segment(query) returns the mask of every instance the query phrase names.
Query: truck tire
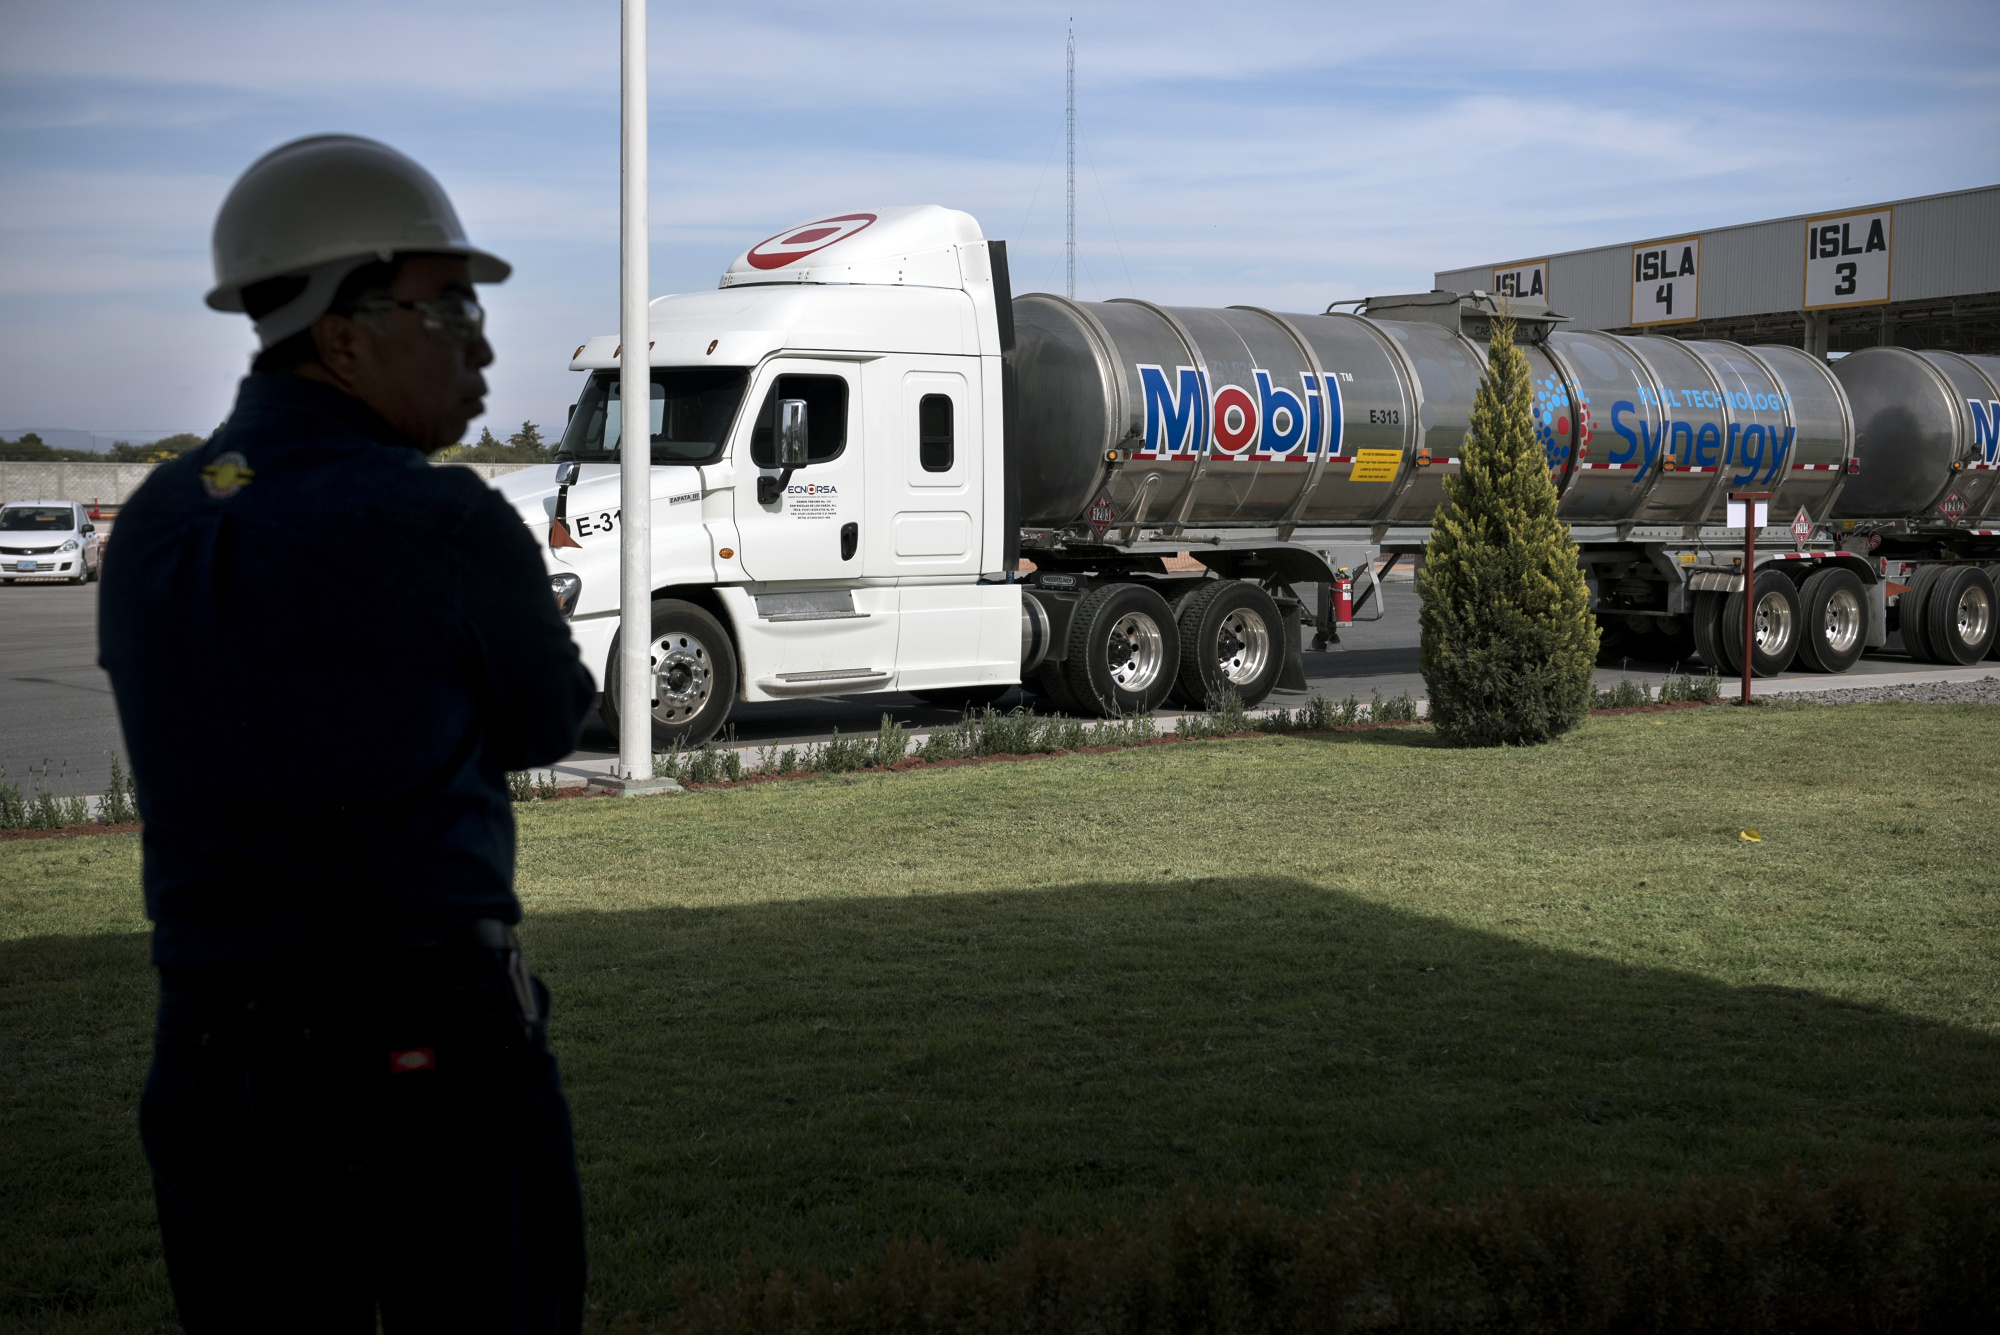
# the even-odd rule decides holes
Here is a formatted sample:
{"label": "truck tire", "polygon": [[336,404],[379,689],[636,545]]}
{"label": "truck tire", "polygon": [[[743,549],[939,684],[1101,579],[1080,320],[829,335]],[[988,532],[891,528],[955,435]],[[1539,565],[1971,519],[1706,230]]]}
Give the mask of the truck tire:
{"label": "truck tire", "polygon": [[1172,694],[1179,703],[1191,709],[1207,709],[1219,704],[1225,692],[1233,692],[1247,708],[1261,702],[1275,686],[1284,665],[1284,622],[1274,599],[1258,585],[1232,580],[1211,581],[1183,601],[1177,619],[1180,664]]}
{"label": "truck tire", "polygon": [[[1752,588],[1755,619],[1752,670],[1754,676],[1773,676],[1789,668],[1797,654],[1802,631],[1802,610],[1798,588],[1786,574],[1772,568],[1757,573]],[[1718,648],[1731,662],[1731,674],[1741,675],[1741,629],[1744,610],[1743,595],[1740,591],[1725,598],[1718,626]]]}
{"label": "truck tire", "polygon": [[1920,569],[1912,579],[1908,591],[1900,597],[1897,608],[1899,627],[1906,650],[1914,661],[1921,663],[1941,661],[1933,656],[1927,633],[1928,625],[1927,609],[1930,590],[1945,567],[1930,565]]}
{"label": "truck tire", "polygon": [[1992,579],[1975,566],[1946,567],[1931,586],[1925,604],[1925,639],[1935,662],[1969,666],[1980,661],[1989,651],[1995,639],[1995,591]]}
{"label": "truck tire", "polygon": [[1175,684],[1180,664],[1179,635],[1166,602],[1156,591],[1138,584],[1121,583],[1102,586],[1081,600],[1074,615],[1066,660],[1061,664],[1063,680],[1080,713],[1109,717],[1149,712],[1159,707]]}
{"label": "truck tire", "polygon": [[1826,673],[1845,673],[1858,661],[1866,645],[1867,603],[1865,590],[1859,578],[1850,571],[1830,566],[1815,572],[1804,583],[1799,594],[1804,617],[1799,647],[1799,664],[1808,670]]}
{"label": "truck tire", "polygon": [[[738,667],[732,641],[721,623],[705,609],[683,600],[663,599],[652,602],[652,658],[656,695],[652,719],[653,746],[660,750],[701,745],[719,732],[734,702],[738,685]],[[599,715],[615,736],[619,728],[617,706],[619,639],[614,635]]]}
{"label": "truck tire", "polygon": [[1720,616],[1725,595],[1712,591],[1696,591],[1692,596],[1690,604],[1690,628],[1695,650],[1706,668],[1719,676],[1728,675],[1730,669],[1719,643]]}

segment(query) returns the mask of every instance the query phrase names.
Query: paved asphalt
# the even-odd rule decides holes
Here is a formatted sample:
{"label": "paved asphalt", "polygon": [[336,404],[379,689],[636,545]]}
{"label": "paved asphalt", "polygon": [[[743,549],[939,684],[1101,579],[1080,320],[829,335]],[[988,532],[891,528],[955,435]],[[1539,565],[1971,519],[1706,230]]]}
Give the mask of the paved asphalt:
{"label": "paved asphalt", "polygon": [[[0,587],[0,762],[7,780],[17,782],[49,765],[51,785],[57,792],[97,794],[104,790],[111,753],[125,754],[106,675],[96,666],[96,586],[23,583]],[[1339,700],[1352,692],[1365,703],[1373,693],[1425,695],[1417,664],[1417,602],[1412,584],[1390,578],[1383,617],[1378,621],[1354,623],[1334,650],[1305,654],[1310,690]],[[739,705],[732,716],[739,745],[823,741],[835,727],[847,734],[874,731],[885,711],[912,729],[954,722],[957,713],[927,706],[908,694],[879,695]],[[1799,671],[1771,681],[1766,690],[1790,680],[1823,686],[1833,680],[1862,684],[1869,675],[1944,673],[1910,661],[1893,635],[1888,646],[1867,655],[1853,671],[1837,679]],[[615,754],[617,741],[592,714],[577,751],[558,768],[576,774],[602,769]],[[1673,672],[1674,663],[1635,660],[1598,671],[1599,685],[1612,686],[1623,676],[1657,685]],[[1307,695],[1279,692],[1266,703],[1275,706],[1302,704]],[[1017,691],[999,703],[1003,710],[1027,699]]]}

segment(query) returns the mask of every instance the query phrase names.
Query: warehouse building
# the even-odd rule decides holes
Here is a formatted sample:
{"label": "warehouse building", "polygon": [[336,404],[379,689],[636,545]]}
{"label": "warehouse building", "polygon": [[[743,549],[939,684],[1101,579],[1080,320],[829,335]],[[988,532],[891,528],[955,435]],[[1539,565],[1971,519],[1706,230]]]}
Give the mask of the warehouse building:
{"label": "warehouse building", "polygon": [[2000,353],[2000,185],[1861,206],[1438,272],[1434,286],[1445,291],[1480,291],[1537,300],[1572,318],[1569,328],[1796,346],[1825,355],[1881,345]]}

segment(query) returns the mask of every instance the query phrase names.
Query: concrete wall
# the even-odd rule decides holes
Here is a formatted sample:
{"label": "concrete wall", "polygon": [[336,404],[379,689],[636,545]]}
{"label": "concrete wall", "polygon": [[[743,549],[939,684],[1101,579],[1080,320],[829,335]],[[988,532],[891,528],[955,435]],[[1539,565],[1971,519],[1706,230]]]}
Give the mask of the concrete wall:
{"label": "concrete wall", "polygon": [[[0,462],[0,502],[39,500],[67,500],[108,505],[123,504],[157,465],[144,463],[47,462]],[[469,463],[437,465],[468,468],[488,481],[532,465]]]}

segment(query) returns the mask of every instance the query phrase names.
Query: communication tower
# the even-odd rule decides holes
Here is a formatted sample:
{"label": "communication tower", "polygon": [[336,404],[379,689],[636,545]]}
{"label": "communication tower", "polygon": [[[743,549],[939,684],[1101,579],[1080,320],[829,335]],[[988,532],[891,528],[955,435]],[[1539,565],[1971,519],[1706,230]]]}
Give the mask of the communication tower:
{"label": "communication tower", "polygon": [[1075,127],[1076,123],[1074,19],[1072,14],[1069,23],[1067,53],[1067,97],[1066,120],[1067,129],[1066,262],[1066,296],[1073,300],[1075,296],[1076,244],[1075,219]]}

